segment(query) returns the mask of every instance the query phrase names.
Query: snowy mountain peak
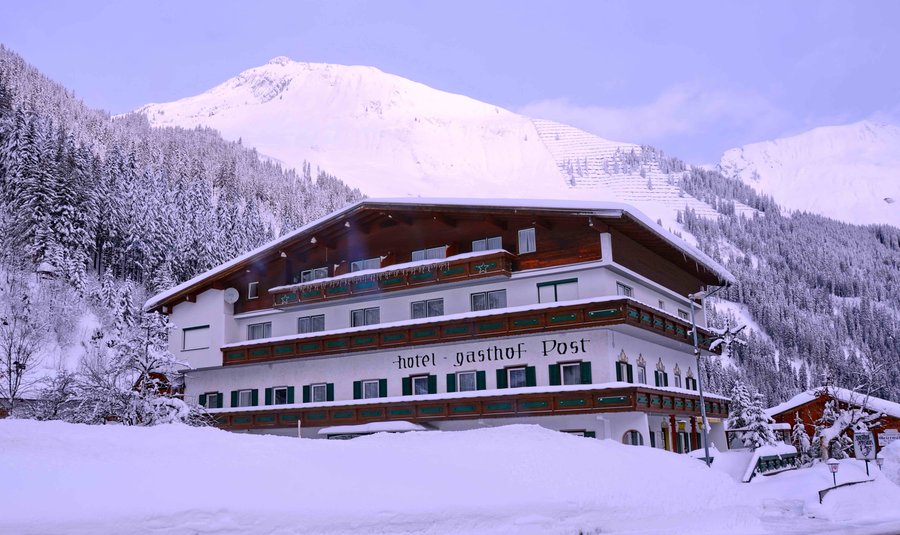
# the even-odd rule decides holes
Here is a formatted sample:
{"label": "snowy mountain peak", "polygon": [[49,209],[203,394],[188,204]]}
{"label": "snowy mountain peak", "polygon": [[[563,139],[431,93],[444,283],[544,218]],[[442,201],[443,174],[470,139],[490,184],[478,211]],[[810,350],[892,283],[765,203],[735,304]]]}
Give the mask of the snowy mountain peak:
{"label": "snowy mountain peak", "polygon": [[817,213],[848,222],[867,224],[888,224],[900,227],[900,210],[886,199],[900,198],[900,127],[891,124],[869,121],[862,121],[846,125],[819,127],[795,136],[747,145],[726,151],[720,162],[720,168],[725,175],[736,176],[759,191],[773,196],[776,202],[790,209]]}
{"label": "snowy mountain peak", "polygon": [[260,66],[251,68],[199,95],[166,104],[150,104],[139,109],[154,126],[207,126],[219,130],[225,138],[238,139],[289,167],[300,169],[304,161],[331,171],[347,183],[372,196],[401,196],[569,198],[619,200],[634,204],[657,219],[673,223],[676,211],[690,205],[701,215],[715,215],[714,208],[681,192],[676,179],[654,162],[657,157],[637,145],[607,140],[570,126],[530,118],[472,98],[443,91],[371,67],[297,62],[281,55]]}

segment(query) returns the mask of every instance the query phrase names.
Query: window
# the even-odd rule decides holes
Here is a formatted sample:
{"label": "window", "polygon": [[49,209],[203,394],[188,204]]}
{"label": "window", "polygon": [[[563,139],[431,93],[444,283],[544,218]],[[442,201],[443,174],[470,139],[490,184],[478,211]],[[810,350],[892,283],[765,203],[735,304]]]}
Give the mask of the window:
{"label": "window", "polygon": [[250,282],[248,286],[248,299],[258,299],[258,282]]}
{"label": "window", "polygon": [[658,300],[658,309],[665,311],[665,302],[662,300]]}
{"label": "window", "polygon": [[596,438],[596,431],[578,430],[561,430],[562,433],[570,434],[570,435],[588,438]]}
{"label": "window", "polygon": [[378,324],[380,322],[379,318],[380,314],[378,306],[373,308],[359,309],[351,311],[351,326],[354,327]]}
{"label": "window", "polygon": [[638,367],[638,382],[641,384],[647,384],[647,381],[646,366],[640,365]]}
{"label": "window", "polygon": [[381,267],[381,257],[375,257],[373,258],[355,261],[351,263],[351,272],[354,272],[364,270],[377,269]]}
{"label": "window", "polygon": [[258,405],[258,391],[254,389],[246,389],[244,390],[232,391],[231,395],[232,407],[245,407]]}
{"label": "window", "polygon": [[666,372],[659,370],[655,370],[655,385],[658,387],[664,387],[668,386],[668,378]]}
{"label": "window", "polygon": [[678,317],[683,320],[688,321],[690,321],[690,316],[689,312],[679,309],[678,310]]}
{"label": "window", "polygon": [[446,258],[447,245],[429,248],[413,251],[411,257],[411,261],[417,261]]}
{"label": "window", "polygon": [[312,402],[322,402],[327,401],[327,386],[324,382],[323,383],[310,385],[310,389],[311,395],[310,397]]}
{"label": "window", "polygon": [[294,403],[294,387],[274,387],[265,389],[265,405],[273,405],[290,404]]}
{"label": "window", "polygon": [[199,404],[207,409],[211,409],[222,408],[222,394],[217,392],[210,392],[199,395]]}
{"label": "window", "polygon": [[525,387],[527,383],[526,370],[523,366],[523,368],[511,368],[507,370],[508,374],[508,384],[509,388]]}
{"label": "window", "polygon": [[472,251],[474,252],[490,250],[502,249],[502,240],[500,236],[476,240],[472,241]]}
{"label": "window", "polygon": [[495,290],[495,291],[475,293],[471,295],[471,307],[472,311],[486,310],[504,308],[506,307],[506,290]]}
{"label": "window", "polygon": [[[305,385],[303,387],[303,403],[316,402],[334,401],[334,383],[315,383],[317,384]],[[293,403],[293,394],[289,392],[289,403]]]}
{"label": "window", "polygon": [[271,322],[266,322],[264,323],[252,324],[248,325],[248,340],[262,339],[271,337]]}
{"label": "window", "polygon": [[633,288],[624,284],[617,282],[617,295],[629,297],[633,297]]}
{"label": "window", "polygon": [[524,254],[534,252],[536,251],[536,237],[534,228],[528,228],[526,229],[522,229],[518,231],[518,254]]}
{"label": "window", "polygon": [[570,363],[560,365],[561,371],[562,385],[572,385],[581,384],[581,368],[580,363]]}
{"label": "window", "polygon": [[476,372],[472,371],[468,372],[459,372],[456,374],[457,384],[457,391],[461,392],[468,391],[473,391],[477,390]]}
{"label": "window", "polygon": [[314,268],[316,269],[305,270],[301,271],[300,280],[299,282],[308,282],[319,279],[328,278],[329,272],[327,267]]}
{"label": "window", "polygon": [[529,386],[536,386],[536,371],[534,366],[529,366],[525,367],[517,367],[501,369],[497,369],[497,388],[512,388]]}
{"label": "window", "polygon": [[411,315],[412,319],[416,319],[429,317],[442,316],[444,312],[443,309],[443,298],[420,301],[411,303]]}
{"label": "window", "polygon": [[578,298],[578,294],[577,279],[568,279],[566,280],[537,283],[539,303],[547,303],[552,302],[573,300]]}
{"label": "window", "polygon": [[415,376],[411,378],[412,380],[413,395],[424,395],[429,393],[429,376],[425,375],[426,376]]}
{"label": "window", "polygon": [[298,318],[298,333],[300,334],[324,331],[325,329],[325,315],[314,315],[312,316],[307,316]]}
{"label": "window", "polygon": [[696,390],[698,389],[697,385],[697,381],[695,378],[688,376],[685,380],[685,384],[687,389],[692,390]]}
{"label": "window", "polygon": [[[387,379],[373,379],[371,380],[354,381],[353,386],[353,395],[354,399],[370,399],[382,397],[387,397]],[[408,379],[407,377],[404,381]]]}
{"label": "window", "polygon": [[682,387],[682,378],[680,374],[676,374],[674,375],[675,383],[675,387],[680,388]]}
{"label": "window", "polygon": [[192,327],[183,329],[183,351],[201,349],[205,349],[210,347],[210,329],[208,325],[204,326]]}
{"label": "window", "polygon": [[485,371],[463,371],[461,372],[451,373],[447,374],[447,392],[486,390],[486,375]]}
{"label": "window", "polygon": [[368,380],[362,382],[362,395],[363,399],[377,398],[380,396],[379,387],[379,380]]}
{"label": "window", "polygon": [[618,361],[616,364],[616,380],[620,382],[624,382],[633,383],[633,370],[632,365],[626,362],[622,361]]}
{"label": "window", "polygon": [[640,432],[635,430],[630,430],[625,432],[622,440],[623,444],[639,446],[643,445],[643,438]]}

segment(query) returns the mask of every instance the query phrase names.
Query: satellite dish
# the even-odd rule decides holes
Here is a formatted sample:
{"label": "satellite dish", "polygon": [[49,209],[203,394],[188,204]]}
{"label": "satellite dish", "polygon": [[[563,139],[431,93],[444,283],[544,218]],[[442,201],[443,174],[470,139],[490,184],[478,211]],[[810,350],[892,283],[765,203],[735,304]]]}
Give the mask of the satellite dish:
{"label": "satellite dish", "polygon": [[231,287],[224,290],[224,299],[226,303],[230,304],[234,304],[239,298],[239,293],[236,288]]}

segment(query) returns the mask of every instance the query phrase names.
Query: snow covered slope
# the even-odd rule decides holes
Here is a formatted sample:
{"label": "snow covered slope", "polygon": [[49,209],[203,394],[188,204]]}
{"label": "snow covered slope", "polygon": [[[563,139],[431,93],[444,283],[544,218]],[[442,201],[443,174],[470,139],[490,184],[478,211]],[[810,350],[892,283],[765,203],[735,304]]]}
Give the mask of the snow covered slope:
{"label": "snow covered slope", "polygon": [[837,219],[859,224],[882,223],[900,227],[900,128],[887,124],[865,121],[847,125],[816,128],[796,136],[747,145],[727,151],[720,160],[720,169],[727,175],[736,176],[759,191],[773,196],[776,202],[787,208],[817,213]]}
{"label": "snow covered slope", "polygon": [[458,197],[569,198],[624,201],[634,205],[674,228],[675,211],[689,205],[701,215],[714,215],[712,207],[679,191],[676,173],[664,173],[651,154],[644,155],[641,146],[606,140],[576,128],[548,121],[536,120],[463,96],[444,92],[370,67],[301,63],[279,56],[261,67],[252,68],[202,94],[166,104],[149,104],[139,109],[154,126],[208,126],[219,130],[225,137],[255,147],[261,153],[285,165],[299,169],[305,160],[328,171],[370,196],[418,195]]}
{"label": "snow covered slope", "polygon": [[166,104],[150,104],[138,109],[156,126],[209,126],[220,131],[228,139],[239,139],[289,166],[300,169],[304,160],[329,171],[351,185],[373,196],[420,194],[438,195],[519,196],[543,195],[562,189],[562,178],[530,119],[464,96],[443,92],[371,67],[305,63],[278,56],[263,66],[252,68],[202,94]]}

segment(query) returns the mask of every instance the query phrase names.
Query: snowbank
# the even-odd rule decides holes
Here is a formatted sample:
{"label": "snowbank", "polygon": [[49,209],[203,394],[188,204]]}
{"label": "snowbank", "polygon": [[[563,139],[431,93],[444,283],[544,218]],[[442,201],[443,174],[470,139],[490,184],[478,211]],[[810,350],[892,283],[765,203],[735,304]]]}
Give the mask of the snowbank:
{"label": "snowbank", "polygon": [[882,468],[882,474],[896,484],[900,486],[900,441],[895,441],[882,449],[878,454],[885,459]]}
{"label": "snowbank", "polygon": [[0,422],[0,474],[4,475],[0,499],[6,511],[0,517],[0,533],[273,533],[566,533],[639,530],[673,533],[731,533],[758,524],[738,495],[739,487],[726,476],[707,470],[698,460],[657,450],[567,435],[531,426],[515,426],[463,432],[428,432],[374,435],[347,441],[303,440],[295,438],[245,435],[173,425],[150,428],[134,428],[9,420]]}
{"label": "snowbank", "polygon": [[[754,479],[752,484],[740,484],[693,458],[653,449],[567,435],[533,426],[513,426],[461,432],[423,432],[372,435],[345,442],[240,434],[174,425],[144,428],[75,425],[56,422],[5,420],[0,421],[0,505],[0,533],[31,534],[207,533],[292,534],[406,533],[551,534],[598,533],[711,534],[812,533],[824,527],[835,534],[850,525],[856,535],[861,521],[900,531],[900,488],[876,473],[874,482],[832,491],[820,507],[816,492],[831,485],[831,476],[825,466]],[[866,478],[862,464],[849,459],[842,464],[838,482]]]}

